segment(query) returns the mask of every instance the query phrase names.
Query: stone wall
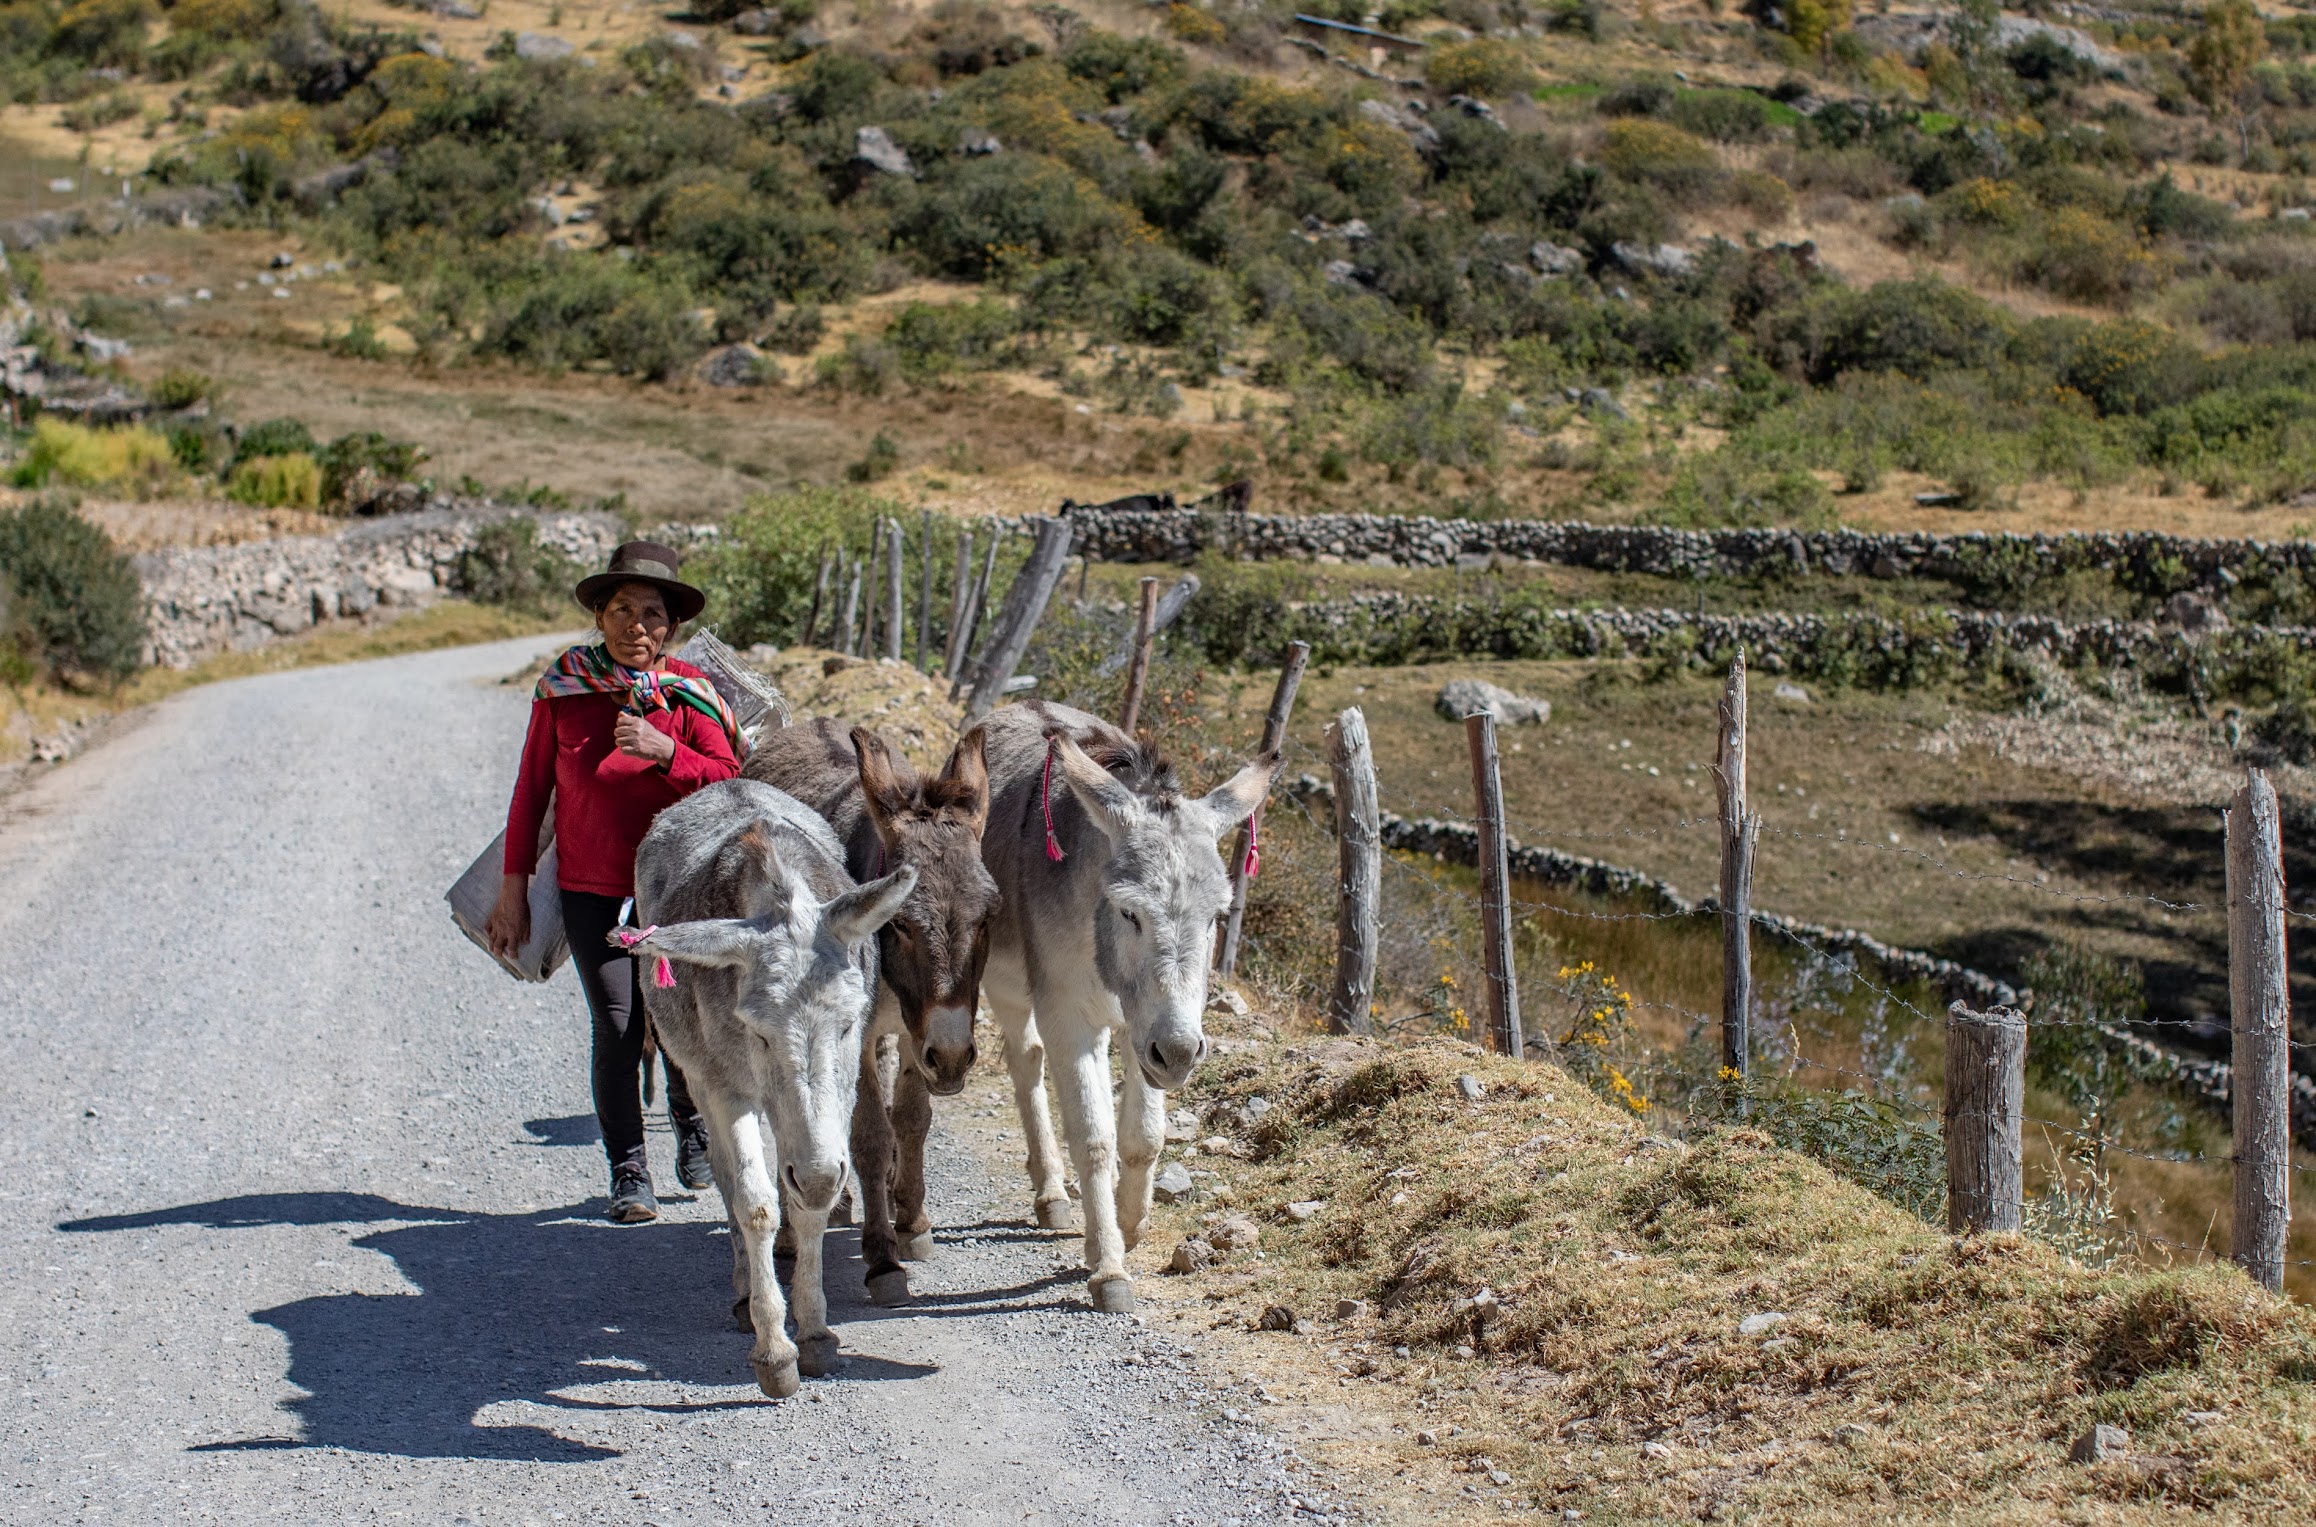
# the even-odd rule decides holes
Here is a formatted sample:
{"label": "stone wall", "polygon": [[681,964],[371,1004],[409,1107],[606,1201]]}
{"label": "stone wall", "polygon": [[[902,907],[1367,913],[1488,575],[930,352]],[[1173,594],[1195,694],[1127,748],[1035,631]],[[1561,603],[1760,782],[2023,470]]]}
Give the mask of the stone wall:
{"label": "stone wall", "polygon": [[355,523],[331,535],[281,538],[227,546],[164,549],[134,558],[145,592],[147,619],[145,662],[183,668],[215,653],[251,650],[330,621],[361,620],[430,602],[457,587],[459,561],[485,526],[521,515],[537,522],[540,541],[589,566],[601,566],[625,530],[614,517],[594,513],[539,513],[439,495],[418,513]]}
{"label": "stone wall", "polygon": [[1211,548],[1253,560],[1296,559],[1433,567],[1487,557],[1668,576],[1739,576],[1769,568],[1881,578],[1915,576],[1971,581],[1998,567],[2018,582],[2091,568],[2165,586],[2225,589],[2253,568],[2316,570],[2316,541],[2267,542],[2138,532],[1933,534],[1771,529],[1692,530],[1528,520],[1476,521],[1394,516],[1206,514],[1190,509],[1111,509],[1078,505],[1069,511],[1082,550],[1099,559],[1125,562],[1186,561]]}

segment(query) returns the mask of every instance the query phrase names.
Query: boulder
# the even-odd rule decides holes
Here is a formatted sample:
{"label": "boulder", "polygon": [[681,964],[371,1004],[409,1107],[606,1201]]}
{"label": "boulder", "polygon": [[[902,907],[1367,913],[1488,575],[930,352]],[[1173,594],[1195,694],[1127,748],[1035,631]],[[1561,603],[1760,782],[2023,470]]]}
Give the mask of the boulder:
{"label": "boulder", "polygon": [[698,371],[701,380],[712,386],[734,388],[757,385],[764,380],[768,363],[763,353],[754,346],[746,343],[734,343],[709,352],[699,364]]}
{"label": "boulder", "polygon": [[1498,725],[1541,724],[1549,719],[1552,707],[1547,699],[1521,696],[1484,680],[1456,679],[1443,684],[1435,703],[1437,711],[1446,719],[1457,721],[1482,712],[1492,715]]}
{"label": "boulder", "polygon": [[571,42],[563,38],[535,32],[524,32],[517,35],[514,46],[516,57],[521,60],[536,62],[560,60],[571,56],[577,51]]}
{"label": "boulder", "polygon": [[751,8],[740,12],[733,17],[730,24],[734,32],[740,35],[758,37],[771,35],[779,29],[780,19],[776,12],[762,8]]}
{"label": "boulder", "polygon": [[1154,1197],[1159,1203],[1171,1204],[1183,1202],[1191,1198],[1195,1190],[1195,1183],[1188,1169],[1179,1162],[1170,1162],[1157,1173],[1153,1186]]}
{"label": "boulder", "polygon": [[912,160],[882,126],[865,125],[856,129],[855,159],[883,173],[913,178],[916,173]]}
{"label": "boulder", "polygon": [[2130,1435],[2125,1429],[2107,1424],[2097,1424],[2076,1438],[2070,1450],[2070,1462],[2081,1464],[2095,1464],[2126,1456],[2130,1446]]}
{"label": "boulder", "polygon": [[1193,1237],[1178,1243],[1169,1262],[1171,1272],[1186,1275],[1200,1271],[1212,1264],[1217,1256],[1215,1247],[1202,1238]]}

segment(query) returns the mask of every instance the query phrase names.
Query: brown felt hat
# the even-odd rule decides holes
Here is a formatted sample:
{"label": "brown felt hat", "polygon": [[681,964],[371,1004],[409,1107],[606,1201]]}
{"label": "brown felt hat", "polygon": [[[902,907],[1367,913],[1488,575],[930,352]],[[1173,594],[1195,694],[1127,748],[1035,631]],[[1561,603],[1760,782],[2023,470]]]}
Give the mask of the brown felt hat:
{"label": "brown felt hat", "polygon": [[695,618],[705,606],[706,596],[700,589],[679,580],[680,552],[657,542],[635,541],[622,544],[612,552],[606,571],[583,578],[574,589],[578,603],[592,612],[599,612],[623,583],[641,582],[659,589],[666,597],[671,617],[679,624]]}

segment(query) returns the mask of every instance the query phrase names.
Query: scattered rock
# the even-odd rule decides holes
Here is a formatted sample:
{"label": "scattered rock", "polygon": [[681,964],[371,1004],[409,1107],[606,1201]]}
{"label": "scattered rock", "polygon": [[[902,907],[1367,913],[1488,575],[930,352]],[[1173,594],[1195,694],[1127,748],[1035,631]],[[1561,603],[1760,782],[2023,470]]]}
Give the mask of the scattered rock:
{"label": "scattered rock", "polygon": [[1804,687],[1789,681],[1781,681],[1773,688],[1773,697],[1779,701],[1802,705],[1811,704],[1811,696]]}
{"label": "scattered rock", "polygon": [[2197,591],[2186,590],[2174,594],[2163,607],[2162,620],[2177,626],[2192,639],[2228,630],[2230,623],[2226,615],[2209,596]]}
{"label": "scattered rock", "polygon": [[1298,1317],[1291,1308],[1282,1304],[1274,1304],[1265,1308],[1257,1323],[1258,1329],[1273,1331],[1292,1331],[1296,1325]]}
{"label": "scattered rock", "polygon": [[733,17],[730,24],[735,33],[746,36],[768,36],[776,32],[781,24],[777,13],[769,9],[751,8],[740,12]]}
{"label": "scattered rock", "polygon": [[1303,1222],[1308,1220],[1326,1206],[1326,1200],[1308,1200],[1288,1203],[1285,1207],[1286,1216],[1293,1222]]}
{"label": "scattered rock", "polygon": [[960,134],[959,145],[960,151],[970,157],[976,157],[996,155],[1002,151],[1001,141],[994,135],[981,128],[969,127]]}
{"label": "scattered rock", "polygon": [[1658,1460],[1669,1459],[1674,1451],[1669,1445],[1654,1440],[1642,1444],[1641,1452],[1647,1457]]}
{"label": "scattered rock", "polygon": [[1235,1016],[1246,1017],[1250,1010],[1244,998],[1235,988],[1217,985],[1210,992],[1208,1006],[1223,1008]]}
{"label": "scattered rock", "polygon": [[2129,1451],[2130,1435],[2124,1428],[2098,1423],[2075,1440],[2069,1454],[2070,1462],[2081,1464],[2094,1464],[2120,1458]]}
{"label": "scattered rock", "polygon": [[2198,1429],[2224,1423],[2227,1418],[2225,1412],[2202,1410],[2185,1412],[2181,1417],[2182,1422],[2189,1427]]}
{"label": "scattered rock", "polygon": [[1349,260],[1337,259],[1325,263],[1322,269],[1323,278],[1329,283],[1352,288],[1364,287],[1365,282],[1357,266]]}
{"label": "scattered rock", "polygon": [[1242,1215],[1232,1215],[1223,1219],[1209,1231],[1208,1240],[1217,1251],[1244,1251],[1254,1249],[1260,1243],[1260,1229],[1252,1220]]}
{"label": "scattered rock", "polygon": [[1459,722],[1470,715],[1483,712],[1490,714],[1499,726],[1545,723],[1550,717],[1551,706],[1548,700],[1520,695],[1488,682],[1474,679],[1454,679],[1443,685],[1435,702],[1435,709],[1445,718]]}
{"label": "scattered rock", "polygon": [[1739,1323],[1739,1334],[1747,1337],[1761,1335],[1788,1320],[1788,1315],[1776,1312],[1766,1312],[1745,1316]]}
{"label": "scattered rock", "polygon": [[1837,1428],[1833,1435],[1845,1445],[1853,1446],[1867,1439],[1871,1434],[1870,1428],[1858,1422],[1848,1422]]}
{"label": "scattered rock", "polygon": [[59,734],[54,736],[36,737],[31,742],[31,760],[37,763],[60,763],[70,758],[74,750],[73,740],[69,735]]}
{"label": "scattered rock", "polygon": [[1415,1437],[1418,1445],[1427,1447],[1436,1446],[1440,1440],[1439,1433],[1432,1429],[1419,1430]]}
{"label": "scattered rock", "polygon": [[1172,1204],[1188,1201],[1195,1193],[1195,1184],[1188,1169],[1179,1162],[1169,1162],[1157,1173],[1153,1186],[1153,1195],[1159,1203]]}
{"label": "scattered rock", "polygon": [[1218,1135],[1209,1137],[1199,1143],[1198,1148],[1201,1154],[1227,1158],[1242,1158],[1245,1154],[1244,1148],[1234,1141]]}
{"label": "scattered rock", "polygon": [[1476,1103],[1482,1100],[1485,1094],[1484,1084],[1475,1076],[1468,1074],[1458,1075],[1455,1084],[1458,1094],[1467,1102]]}
{"label": "scattered rock", "polygon": [[1212,1264],[1216,1257],[1216,1248],[1203,1238],[1193,1237],[1179,1242],[1169,1261],[1169,1269],[1176,1274],[1188,1275],[1203,1270]]}
{"label": "scattered rock", "polygon": [[1612,252],[1619,262],[1636,273],[1667,277],[1683,277],[1691,274],[1695,267],[1695,256],[1691,251],[1676,245],[1660,244],[1653,246],[1619,242],[1612,245]]}
{"label": "scattered rock", "polygon": [[855,158],[883,173],[912,178],[917,174],[912,160],[882,126],[864,125],[856,129]]}
{"label": "scattered rock", "polygon": [[1564,276],[1579,273],[1586,267],[1585,257],[1580,250],[1558,245],[1546,239],[1533,243],[1529,252],[1530,263],[1540,272],[1548,276]]}
{"label": "scattered rock", "polygon": [[1604,388],[1594,387],[1583,390],[1580,395],[1580,406],[1586,414],[1598,417],[1604,417],[1620,422],[1630,422],[1630,413]]}
{"label": "scattered rock", "polygon": [[734,343],[712,351],[699,363],[698,376],[709,385],[724,388],[737,388],[757,385],[766,379],[767,361],[762,351],[748,343]]}
{"label": "scattered rock", "polygon": [[515,39],[515,53],[518,59],[534,62],[553,61],[570,57],[577,51],[571,42],[563,38],[535,32],[522,32]]}
{"label": "scattered rock", "polygon": [[1197,1115],[1186,1109],[1178,1109],[1168,1115],[1165,1136],[1167,1143],[1180,1143],[1193,1141],[1197,1138],[1200,1122]]}
{"label": "scattered rock", "polygon": [[1340,1321],[1351,1321],[1365,1318],[1369,1312],[1368,1301],[1352,1298],[1344,1298],[1337,1301],[1334,1311],[1336,1318]]}

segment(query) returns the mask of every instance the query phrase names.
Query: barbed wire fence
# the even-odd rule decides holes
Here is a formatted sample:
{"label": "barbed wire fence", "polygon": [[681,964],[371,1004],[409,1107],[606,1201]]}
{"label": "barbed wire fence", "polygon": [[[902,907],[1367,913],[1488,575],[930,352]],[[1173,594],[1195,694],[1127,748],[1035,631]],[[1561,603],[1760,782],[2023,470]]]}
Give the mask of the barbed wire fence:
{"label": "barbed wire fence", "polygon": [[[1510,819],[1497,783],[1495,723],[1479,717],[1466,727],[1475,788],[1471,810],[1419,799],[1376,777],[1363,712],[1349,707],[1329,725],[1324,755],[1277,732],[1290,763],[1315,766],[1285,778],[1275,797],[1338,847],[1335,974],[1327,1021],[1340,1032],[1366,1032],[1383,1010],[1374,1002],[1385,883],[1409,897],[1447,898],[1477,912],[1487,1023],[1461,1023],[1501,1053],[1550,1056],[1556,1047],[1549,1025],[1522,1025],[1512,943],[1516,929],[1539,917],[1597,924],[1717,924],[1723,937],[1723,1001],[1718,1015],[1660,1002],[1635,1003],[1685,1021],[1693,1039],[1719,1039],[1721,1082],[1741,1115],[1757,1055],[1774,1038],[1789,1078],[1812,1073],[1862,1084],[1861,1099],[1935,1131],[1944,1143],[1946,1218],[1953,1231],[2018,1229],[2025,1211],[2022,1163],[2026,1128],[2078,1144],[2093,1161],[2112,1153],[2170,1166],[2229,1167],[2235,1204],[2228,1256],[2265,1288],[2280,1290],[2284,1268],[2316,1265],[2284,1258],[2291,1179],[2316,1175],[2288,1157],[2292,1122],[2316,1128],[2316,1079],[2291,1073],[2290,1055],[2316,1046],[2290,1037],[2284,954],[2286,921],[2316,919],[2286,906],[2277,797],[2261,770],[2249,770],[2226,815],[2232,1052],[2226,1062],[2189,1056],[2098,1016],[2037,1015],[2030,994],[1950,959],[1888,944],[1859,930],[1815,924],[1750,906],[1753,849],[1763,839],[1890,856],[1941,877],[2080,904],[2145,906],[2175,915],[2222,910],[2204,902],[2151,895],[2081,893],[2020,875],[1973,872],[1922,850],[1849,835],[1764,825],[1745,797],[1742,655],[1722,704],[1713,776],[1718,809],[1651,827],[1608,829]],[[2074,1125],[2025,1112],[2024,1068],[2031,1031],[2081,1029],[2149,1070],[2224,1105],[2233,1117],[2229,1152],[2148,1152],[2124,1144],[2096,1117]],[[1945,1036],[1948,1059],[1943,1108],[1903,1094],[1889,1079],[1807,1051],[1790,1018],[1773,1036],[1746,1033],[1760,1005],[1751,988],[1755,931]],[[1534,839],[1635,844],[1707,831],[1717,836],[1722,872],[1719,892],[1696,902],[1646,872],[1537,845]],[[2212,1250],[2126,1225],[2109,1232],[2153,1256],[2210,1256]],[[1607,911],[1512,895],[1522,881],[1624,903],[1629,910]],[[1477,894],[1420,867],[1425,860],[1480,870]],[[1948,995],[1947,1011],[1933,1015],[1898,988],[1926,984]],[[2182,1020],[2150,1019],[2146,1028],[2195,1027]]]}

